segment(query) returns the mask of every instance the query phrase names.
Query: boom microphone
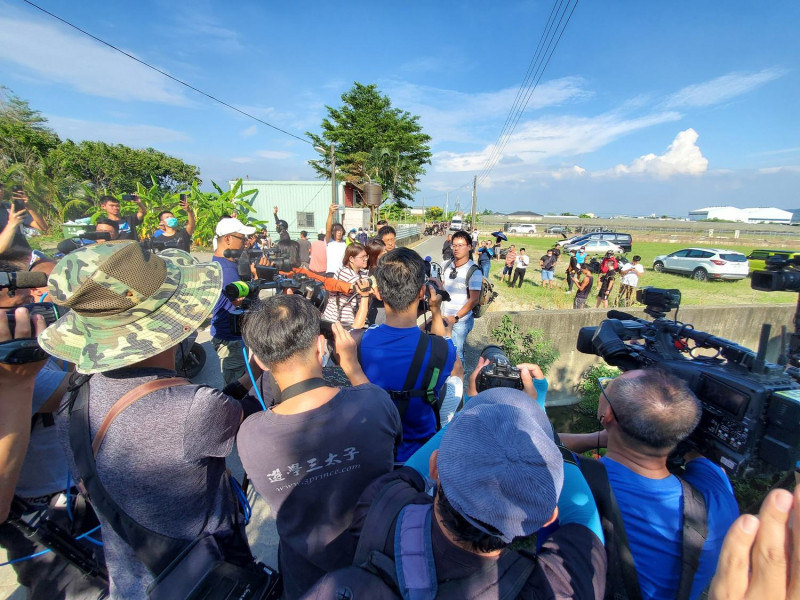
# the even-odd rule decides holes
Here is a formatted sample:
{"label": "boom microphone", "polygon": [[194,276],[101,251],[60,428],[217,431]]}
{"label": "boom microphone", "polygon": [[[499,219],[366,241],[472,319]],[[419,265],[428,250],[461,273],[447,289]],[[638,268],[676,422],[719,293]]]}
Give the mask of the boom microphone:
{"label": "boom microphone", "polygon": [[609,310],[607,314],[607,318],[611,319],[626,320],[637,320],[637,317],[627,313],[621,311],[613,310]]}

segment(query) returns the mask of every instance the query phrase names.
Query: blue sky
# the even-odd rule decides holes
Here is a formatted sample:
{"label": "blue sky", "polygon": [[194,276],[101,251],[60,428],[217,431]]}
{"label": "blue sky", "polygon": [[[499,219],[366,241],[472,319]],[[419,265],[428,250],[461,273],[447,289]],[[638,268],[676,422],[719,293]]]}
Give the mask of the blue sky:
{"label": "blue sky", "polygon": [[[708,205],[800,207],[800,72],[800,2],[762,3],[733,0],[653,2],[581,1],[498,162],[478,187],[479,207],[502,212],[520,210],[675,215]],[[38,5],[161,69],[302,138],[305,131],[318,131],[327,105],[337,106],[354,81],[377,84],[397,107],[417,115],[432,140],[433,160],[420,184],[417,202],[443,206],[446,192],[467,206],[473,176],[481,172],[491,154],[553,7],[553,2],[307,2],[303,3],[167,1],[69,3],[41,0]],[[307,180],[315,178],[307,162],[317,154],[310,145],[252,121],[177,84],[17,0],[0,0],[0,83],[41,110],[62,138],[98,140],[159,149],[200,167],[203,181],[224,184],[231,178]]]}

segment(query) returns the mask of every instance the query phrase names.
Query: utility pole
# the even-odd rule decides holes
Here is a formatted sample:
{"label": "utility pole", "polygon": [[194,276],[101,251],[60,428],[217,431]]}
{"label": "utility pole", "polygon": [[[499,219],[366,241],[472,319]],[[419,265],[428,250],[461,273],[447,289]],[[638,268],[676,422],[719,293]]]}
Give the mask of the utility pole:
{"label": "utility pole", "polygon": [[450,220],[448,219],[449,201],[449,192],[447,192],[446,195],[446,200],[444,212],[444,216],[445,220]]}
{"label": "utility pole", "polygon": [[471,231],[475,231],[476,219],[477,197],[476,192],[477,180],[477,176],[474,176],[473,183],[472,201],[471,218]]}
{"label": "utility pole", "polygon": [[336,185],[336,171],[335,148],[334,144],[332,141],[330,150],[331,156],[331,171],[332,193],[332,204],[338,204],[337,192]]}

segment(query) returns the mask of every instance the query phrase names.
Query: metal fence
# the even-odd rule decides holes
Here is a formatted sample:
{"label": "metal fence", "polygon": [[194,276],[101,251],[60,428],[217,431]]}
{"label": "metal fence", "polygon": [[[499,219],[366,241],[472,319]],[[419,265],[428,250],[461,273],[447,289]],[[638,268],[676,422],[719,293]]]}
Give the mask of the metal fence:
{"label": "metal fence", "polygon": [[396,232],[396,240],[400,240],[421,235],[421,226],[417,224],[398,224],[394,227]]}

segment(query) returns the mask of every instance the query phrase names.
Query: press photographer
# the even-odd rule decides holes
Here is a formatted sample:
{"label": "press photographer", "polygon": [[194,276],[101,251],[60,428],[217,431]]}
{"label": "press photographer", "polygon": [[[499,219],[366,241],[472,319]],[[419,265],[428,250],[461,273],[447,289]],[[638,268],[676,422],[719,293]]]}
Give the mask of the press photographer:
{"label": "press photographer", "polygon": [[[77,489],[67,490],[68,462],[55,428],[54,414],[68,387],[70,373],[40,349],[33,338],[22,348],[22,341],[8,342],[12,334],[17,338],[30,338],[32,319],[38,334],[55,321],[60,312],[50,303],[32,304],[31,288],[46,286],[47,278],[44,273],[14,272],[12,265],[0,264],[0,352],[0,376],[3,380],[3,409],[17,408],[17,412],[2,415],[0,427],[0,489],[3,493],[0,520],[4,522],[11,506],[10,519],[0,526],[0,544],[6,551],[8,560],[20,560],[13,565],[18,583],[25,588],[29,598],[37,600],[84,598],[102,598],[108,590],[102,552],[89,541],[75,539],[98,524],[92,511],[85,503],[75,504]],[[13,434],[30,441],[17,447],[18,452],[11,452],[6,444],[13,443]],[[31,390],[18,389],[29,372],[33,373]],[[21,381],[6,382],[2,375],[15,372]],[[12,471],[19,469],[19,477],[14,484]],[[13,505],[9,497],[13,489]]]}
{"label": "press photographer", "polygon": [[112,597],[188,599],[190,589],[202,597],[215,587],[224,586],[239,598],[248,598],[272,585],[272,573],[253,561],[244,532],[244,519],[236,501],[224,460],[230,452],[243,414],[241,403],[218,391],[175,377],[175,347],[206,319],[219,295],[222,278],[221,268],[215,263],[198,263],[189,255],[176,249],[153,255],[133,241],[84,247],[64,258],[51,273],[49,289],[54,303],[72,310],[39,335],[39,344],[53,355],[76,364],[77,372],[88,375],[75,381],[57,419],[67,438],[75,461],[73,475],[83,483],[102,523]]}

